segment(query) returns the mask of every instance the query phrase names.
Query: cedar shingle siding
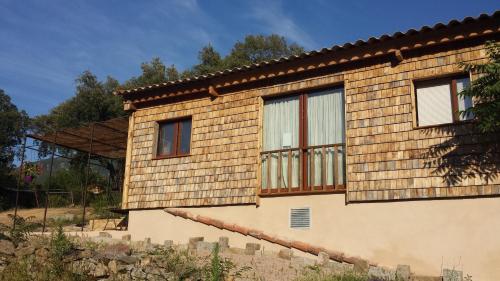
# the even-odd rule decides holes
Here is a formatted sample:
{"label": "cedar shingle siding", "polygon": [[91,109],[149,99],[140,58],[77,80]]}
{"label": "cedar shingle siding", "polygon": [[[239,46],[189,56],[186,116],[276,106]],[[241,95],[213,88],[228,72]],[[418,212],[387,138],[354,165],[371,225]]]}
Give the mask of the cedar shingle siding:
{"label": "cedar shingle siding", "polygon": [[[166,102],[153,106],[143,106],[134,112],[134,124],[130,128],[133,134],[127,204],[129,209],[183,206],[194,206],[257,203],[257,191],[260,185],[259,173],[262,97],[336,85],[344,85],[346,102],[347,188],[347,202],[494,195],[500,195],[500,176],[493,176],[488,182],[477,176],[450,183],[443,176],[445,171],[438,171],[432,160],[440,157],[429,154],[430,148],[438,144],[444,144],[451,139],[466,153],[481,147],[481,142],[493,142],[495,136],[482,136],[471,132],[473,125],[469,123],[429,128],[417,128],[413,81],[422,79],[463,73],[457,62],[486,62],[484,39],[465,42],[407,52],[401,62],[395,62],[393,58],[384,56],[364,62],[354,62],[312,75],[295,75],[293,79],[266,83],[245,89],[225,93],[218,97],[200,96],[182,101]],[[192,115],[192,139],[190,156],[176,158],[153,160],[153,152],[156,121]]]}

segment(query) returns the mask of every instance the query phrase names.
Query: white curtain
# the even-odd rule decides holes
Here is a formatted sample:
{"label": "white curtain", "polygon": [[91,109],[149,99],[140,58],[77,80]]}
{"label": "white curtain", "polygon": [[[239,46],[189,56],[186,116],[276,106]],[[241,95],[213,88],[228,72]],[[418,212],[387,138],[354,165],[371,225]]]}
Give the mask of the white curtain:
{"label": "white curtain", "polygon": [[[263,146],[263,150],[266,151],[290,148],[297,148],[299,143],[299,98],[296,96],[270,100],[264,102],[264,122],[263,126],[264,133]],[[289,188],[288,177],[288,153],[282,153],[281,170],[282,179],[278,184],[279,153],[273,153],[267,158],[269,154],[263,155],[262,162],[262,189],[272,188],[276,189],[279,185],[283,188]],[[296,149],[292,155],[292,187],[298,187],[299,183],[299,155]],[[270,177],[270,186],[268,186],[268,177]],[[268,165],[272,166],[268,169]]]}
{"label": "white curtain", "polygon": [[[459,111],[463,111],[473,106],[472,98],[470,97],[466,97],[458,96],[458,109]],[[463,78],[461,79],[457,79],[456,82],[457,93],[459,93],[469,86],[470,82],[469,78]],[[460,114],[460,120],[468,120],[473,118],[473,114],[468,114],[466,115]]]}
{"label": "white curtain", "polygon": [[[309,94],[307,100],[307,119],[308,141],[308,146],[312,146],[333,144],[344,143],[345,138],[344,103],[344,93],[343,88],[338,88],[325,91]],[[343,184],[344,179],[343,150],[338,148],[337,162],[334,164],[334,147],[328,147],[325,152],[325,168],[323,169],[322,149],[315,149],[311,158],[312,150],[308,150],[309,156],[309,184],[314,178],[314,186],[321,186],[323,183],[322,169],[325,173],[326,185],[333,185],[336,173],[338,175],[337,184]],[[311,170],[311,161],[314,161],[314,171]],[[337,173],[334,169],[338,169]]]}

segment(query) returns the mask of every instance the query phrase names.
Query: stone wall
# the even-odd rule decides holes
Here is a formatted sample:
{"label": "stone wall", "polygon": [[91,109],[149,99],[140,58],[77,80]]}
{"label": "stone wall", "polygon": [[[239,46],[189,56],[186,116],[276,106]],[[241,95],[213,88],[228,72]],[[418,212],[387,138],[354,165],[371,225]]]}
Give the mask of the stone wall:
{"label": "stone wall", "polygon": [[[288,280],[296,280],[303,274],[309,272],[308,267],[315,266],[324,274],[358,274],[362,276],[372,276],[387,280],[439,281],[441,277],[418,276],[412,273],[409,265],[400,265],[394,269],[359,263],[350,264],[335,262],[320,254],[317,258],[296,257],[291,249],[284,249],[279,252],[272,252],[264,250],[258,243],[247,243],[245,248],[233,248],[227,237],[220,237],[218,241],[211,242],[205,241],[203,237],[191,237],[188,244],[173,244],[171,240],[166,240],[162,245],[154,244],[147,238],[143,241],[131,241],[131,235],[124,235],[121,240],[111,238],[110,234],[102,231],[98,237],[88,238],[71,237],[74,247],[63,256],[63,269],[80,276],[80,280],[182,280],[205,280],[204,269],[209,266],[215,245],[219,244],[220,256],[222,260],[227,259],[226,264],[230,270],[225,280],[267,280],[271,281]],[[32,237],[29,241],[21,243],[17,248],[9,240],[0,240],[0,278],[5,270],[13,270],[8,266],[17,266],[16,263],[28,263],[30,270],[24,273],[29,275],[34,279],[41,276],[41,267],[51,267],[51,249],[45,237]],[[453,275],[462,273],[457,271],[452,271]],[[23,266],[16,270],[23,270]]]}

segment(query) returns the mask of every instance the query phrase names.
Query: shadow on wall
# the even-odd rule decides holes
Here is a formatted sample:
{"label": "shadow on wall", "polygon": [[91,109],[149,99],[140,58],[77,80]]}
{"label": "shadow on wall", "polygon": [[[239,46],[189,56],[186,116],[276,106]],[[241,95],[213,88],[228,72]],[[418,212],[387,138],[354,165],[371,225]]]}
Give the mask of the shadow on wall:
{"label": "shadow on wall", "polygon": [[469,122],[464,124],[456,124],[425,129],[420,132],[429,137],[431,141],[436,140],[437,144],[432,144],[420,155],[424,161],[424,167],[433,169],[433,175],[439,176],[443,178],[443,182],[450,186],[459,185],[463,180],[475,178],[479,178],[488,184],[499,176],[500,168],[500,132],[484,134],[479,131],[473,122]]}

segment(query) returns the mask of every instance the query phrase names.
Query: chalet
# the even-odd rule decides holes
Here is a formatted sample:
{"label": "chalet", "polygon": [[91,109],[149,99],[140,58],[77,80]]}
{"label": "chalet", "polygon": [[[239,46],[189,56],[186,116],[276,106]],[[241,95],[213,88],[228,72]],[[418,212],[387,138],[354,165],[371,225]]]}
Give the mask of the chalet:
{"label": "chalet", "polygon": [[382,265],[411,264],[413,270],[422,274],[438,275],[442,267],[460,269],[475,276],[474,280],[491,280],[500,275],[500,180],[498,152],[484,161],[488,169],[470,168],[467,161],[471,156],[482,157],[486,146],[498,144],[499,135],[478,133],[473,117],[460,115],[458,111],[473,106],[474,101],[456,94],[477,78],[477,74],[464,72],[459,63],[483,63],[487,61],[485,42],[498,40],[500,32],[500,12],[492,14],[452,21],[340,45],[202,76],[116,92],[123,98],[125,109],[130,112],[122,209],[129,211],[129,231],[136,240],[147,236],[158,242],[168,239],[184,243],[191,237],[202,236],[208,241],[216,241],[221,236],[229,237],[230,243],[244,246],[246,241],[261,243],[265,249],[293,248],[299,254],[327,253],[332,259],[351,261],[357,257]]}

